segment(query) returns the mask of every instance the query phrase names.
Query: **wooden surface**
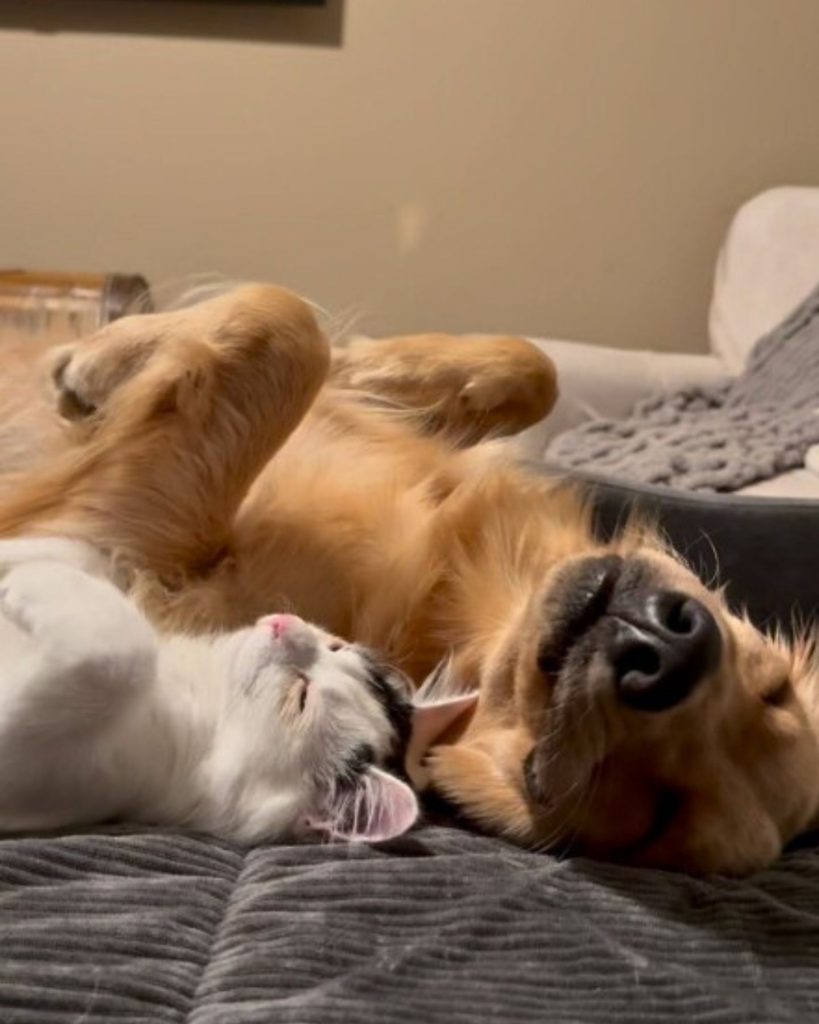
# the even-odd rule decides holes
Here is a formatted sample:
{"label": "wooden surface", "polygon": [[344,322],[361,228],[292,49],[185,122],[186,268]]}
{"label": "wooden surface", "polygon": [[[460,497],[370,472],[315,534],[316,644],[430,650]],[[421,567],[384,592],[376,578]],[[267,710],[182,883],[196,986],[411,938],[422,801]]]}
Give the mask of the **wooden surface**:
{"label": "wooden surface", "polygon": [[105,324],[129,312],[148,312],[151,308],[148,283],[139,275],[79,273],[10,269],[0,271],[0,335],[47,337],[62,341],[92,333]]}

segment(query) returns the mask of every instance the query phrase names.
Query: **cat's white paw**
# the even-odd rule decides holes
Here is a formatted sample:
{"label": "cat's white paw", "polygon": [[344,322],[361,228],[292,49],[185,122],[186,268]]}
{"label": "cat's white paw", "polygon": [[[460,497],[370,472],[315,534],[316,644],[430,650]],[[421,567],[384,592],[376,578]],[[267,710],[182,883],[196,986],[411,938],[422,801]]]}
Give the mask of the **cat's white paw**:
{"label": "cat's white paw", "polygon": [[32,633],[32,627],[26,612],[26,604],[18,590],[14,587],[10,587],[4,579],[0,584],[0,615],[7,619],[13,625],[25,632]]}
{"label": "cat's white paw", "polygon": [[92,575],[105,577],[109,574],[108,560],[93,546],[83,541],[57,537],[48,537],[38,538],[31,537],[25,538],[0,540],[0,579],[15,567],[31,562],[55,562],[76,568]]}
{"label": "cat's white paw", "polygon": [[55,562],[33,562],[14,567],[0,583],[0,614],[30,636],[56,669],[79,670],[90,680],[99,679],[123,689],[142,685],[154,673],[157,648],[155,634],[146,620],[132,603],[110,583],[67,565]]}
{"label": "cat's white paw", "polygon": [[28,562],[11,568],[0,584],[0,612],[14,624],[33,635],[42,634],[46,639],[52,631],[58,630],[80,605],[87,608],[88,602],[87,583],[89,578],[80,571],[61,564],[48,562]]}

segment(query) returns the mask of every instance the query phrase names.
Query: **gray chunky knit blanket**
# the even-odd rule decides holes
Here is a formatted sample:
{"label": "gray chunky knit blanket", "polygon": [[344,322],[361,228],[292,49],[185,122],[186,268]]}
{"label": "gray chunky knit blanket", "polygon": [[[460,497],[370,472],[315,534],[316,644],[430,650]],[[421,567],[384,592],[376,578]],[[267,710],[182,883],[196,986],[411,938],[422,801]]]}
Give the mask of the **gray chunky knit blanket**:
{"label": "gray chunky knit blanket", "polygon": [[657,395],[638,403],[625,420],[597,420],[557,436],[547,453],[550,462],[647,483],[694,491],[731,491],[803,465],[808,448],[819,441],[819,287],[783,323],[756,343],[743,374],[726,383]]}

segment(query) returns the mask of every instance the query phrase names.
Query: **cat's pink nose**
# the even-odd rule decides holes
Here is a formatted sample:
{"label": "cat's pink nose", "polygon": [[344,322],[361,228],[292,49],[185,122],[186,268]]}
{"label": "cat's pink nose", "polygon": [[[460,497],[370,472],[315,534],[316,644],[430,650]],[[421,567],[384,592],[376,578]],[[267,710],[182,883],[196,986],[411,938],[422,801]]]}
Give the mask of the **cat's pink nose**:
{"label": "cat's pink nose", "polygon": [[282,638],[291,630],[302,621],[296,616],[288,614],[274,614],[268,618],[267,623],[276,640]]}

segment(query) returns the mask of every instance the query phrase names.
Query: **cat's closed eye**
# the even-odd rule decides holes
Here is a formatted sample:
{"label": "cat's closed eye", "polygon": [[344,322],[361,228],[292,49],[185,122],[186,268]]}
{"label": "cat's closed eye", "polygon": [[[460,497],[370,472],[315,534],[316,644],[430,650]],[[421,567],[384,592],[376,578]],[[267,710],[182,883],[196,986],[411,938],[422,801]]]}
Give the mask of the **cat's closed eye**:
{"label": "cat's closed eye", "polygon": [[334,639],[328,642],[328,650],[333,653],[343,650],[347,645],[342,640]]}
{"label": "cat's closed eye", "polygon": [[297,703],[300,714],[305,711],[307,701],[309,686],[309,680],[307,676],[299,674],[297,688]]}

